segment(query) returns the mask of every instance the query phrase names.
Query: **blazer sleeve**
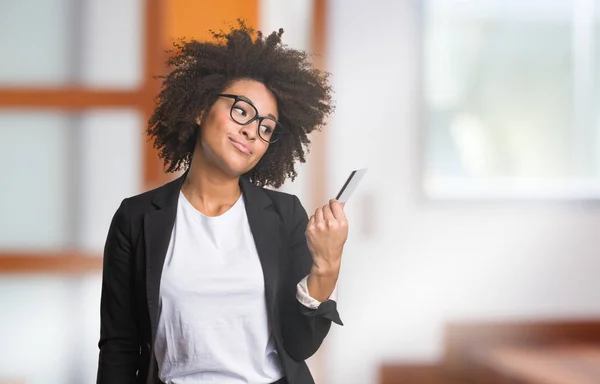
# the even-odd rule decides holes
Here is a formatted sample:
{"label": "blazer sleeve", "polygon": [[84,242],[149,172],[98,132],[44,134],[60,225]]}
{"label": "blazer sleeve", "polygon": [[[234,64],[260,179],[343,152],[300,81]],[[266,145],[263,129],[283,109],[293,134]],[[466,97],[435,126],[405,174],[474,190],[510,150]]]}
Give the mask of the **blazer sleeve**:
{"label": "blazer sleeve", "polygon": [[335,301],[329,300],[322,302],[317,309],[311,309],[301,304],[296,298],[296,286],[305,276],[309,274],[312,266],[312,256],[308,248],[306,234],[308,219],[307,213],[295,195],[289,242],[290,261],[287,272],[282,325],[283,341],[285,349],[292,358],[298,361],[306,360],[317,351],[329,331],[332,322],[342,325]]}
{"label": "blazer sleeve", "polygon": [[97,377],[97,384],[135,384],[140,360],[140,340],[134,308],[133,269],[130,228],[127,213],[127,202],[125,198],[116,212],[111,223],[104,249],[101,306],[100,310],[101,324],[99,346],[100,350]]}

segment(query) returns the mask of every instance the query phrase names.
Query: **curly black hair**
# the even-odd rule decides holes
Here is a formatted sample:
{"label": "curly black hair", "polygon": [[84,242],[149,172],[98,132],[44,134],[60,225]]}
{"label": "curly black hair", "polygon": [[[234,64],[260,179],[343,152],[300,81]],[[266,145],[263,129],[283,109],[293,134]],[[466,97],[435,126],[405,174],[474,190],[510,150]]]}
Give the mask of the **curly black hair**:
{"label": "curly black hair", "polygon": [[332,91],[328,81],[329,74],[314,67],[307,53],[282,44],[283,28],[265,37],[260,31],[256,32],[239,19],[238,24],[227,33],[210,31],[214,38],[213,42],[185,41],[176,42],[167,63],[173,69],[168,75],[159,77],[163,80],[161,91],[157,97],[157,105],[148,123],[147,133],[164,164],[167,173],[189,168],[198,133],[197,119],[201,112],[208,111],[217,99],[219,94],[233,82],[240,79],[252,79],[262,83],[276,96],[280,122],[284,128],[284,134],[280,140],[270,146],[256,166],[245,175],[257,186],[281,187],[286,178],[294,180],[297,175],[295,161],[305,163],[305,151],[309,150],[310,141],[308,136],[312,131],[321,129],[327,116],[333,112]]}

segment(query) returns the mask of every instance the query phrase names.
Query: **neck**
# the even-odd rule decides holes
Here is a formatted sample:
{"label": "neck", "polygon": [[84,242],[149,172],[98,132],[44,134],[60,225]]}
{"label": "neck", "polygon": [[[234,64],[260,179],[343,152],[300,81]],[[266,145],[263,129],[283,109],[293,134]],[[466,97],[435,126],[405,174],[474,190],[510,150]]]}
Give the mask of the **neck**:
{"label": "neck", "polygon": [[209,216],[214,216],[222,214],[230,208],[239,199],[241,192],[239,184],[239,177],[228,175],[217,168],[208,164],[200,153],[195,153],[192,160],[187,176],[182,185],[181,190],[187,199],[196,209]]}

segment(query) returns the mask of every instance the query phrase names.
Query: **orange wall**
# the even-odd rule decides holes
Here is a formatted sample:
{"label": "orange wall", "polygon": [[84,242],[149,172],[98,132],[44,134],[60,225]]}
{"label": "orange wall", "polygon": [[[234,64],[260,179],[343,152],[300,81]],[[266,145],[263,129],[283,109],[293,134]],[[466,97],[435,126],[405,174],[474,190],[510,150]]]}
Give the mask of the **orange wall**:
{"label": "orange wall", "polygon": [[211,37],[209,29],[216,31],[229,29],[229,25],[235,25],[237,18],[245,19],[248,26],[258,29],[258,14],[259,0],[164,0],[164,9],[165,13],[163,35],[163,47],[170,47],[173,41],[183,37],[187,39],[206,40]]}

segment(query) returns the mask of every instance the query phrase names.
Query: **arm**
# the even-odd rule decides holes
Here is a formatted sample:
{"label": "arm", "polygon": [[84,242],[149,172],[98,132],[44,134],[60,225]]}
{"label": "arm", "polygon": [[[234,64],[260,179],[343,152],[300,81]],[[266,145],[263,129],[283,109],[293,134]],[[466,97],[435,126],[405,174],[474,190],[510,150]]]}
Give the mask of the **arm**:
{"label": "arm", "polygon": [[97,380],[97,384],[135,384],[139,366],[140,342],[134,308],[133,276],[130,231],[126,213],[126,199],[115,213],[110,226],[104,251],[103,274],[100,315],[101,319],[101,325],[99,346],[100,350]]}
{"label": "arm", "polygon": [[[332,320],[341,325],[335,301],[327,300],[321,303],[317,309],[311,309],[301,304],[296,298],[296,285],[313,270],[313,258],[308,246],[306,234],[308,219],[306,212],[296,197],[294,197],[294,206],[290,237],[289,257],[290,263],[285,282],[289,282],[288,287],[284,293],[284,316],[282,320],[283,341],[286,349],[292,358],[299,361],[305,360],[314,354],[321,345],[331,326]],[[329,296],[330,292],[325,295]]]}

